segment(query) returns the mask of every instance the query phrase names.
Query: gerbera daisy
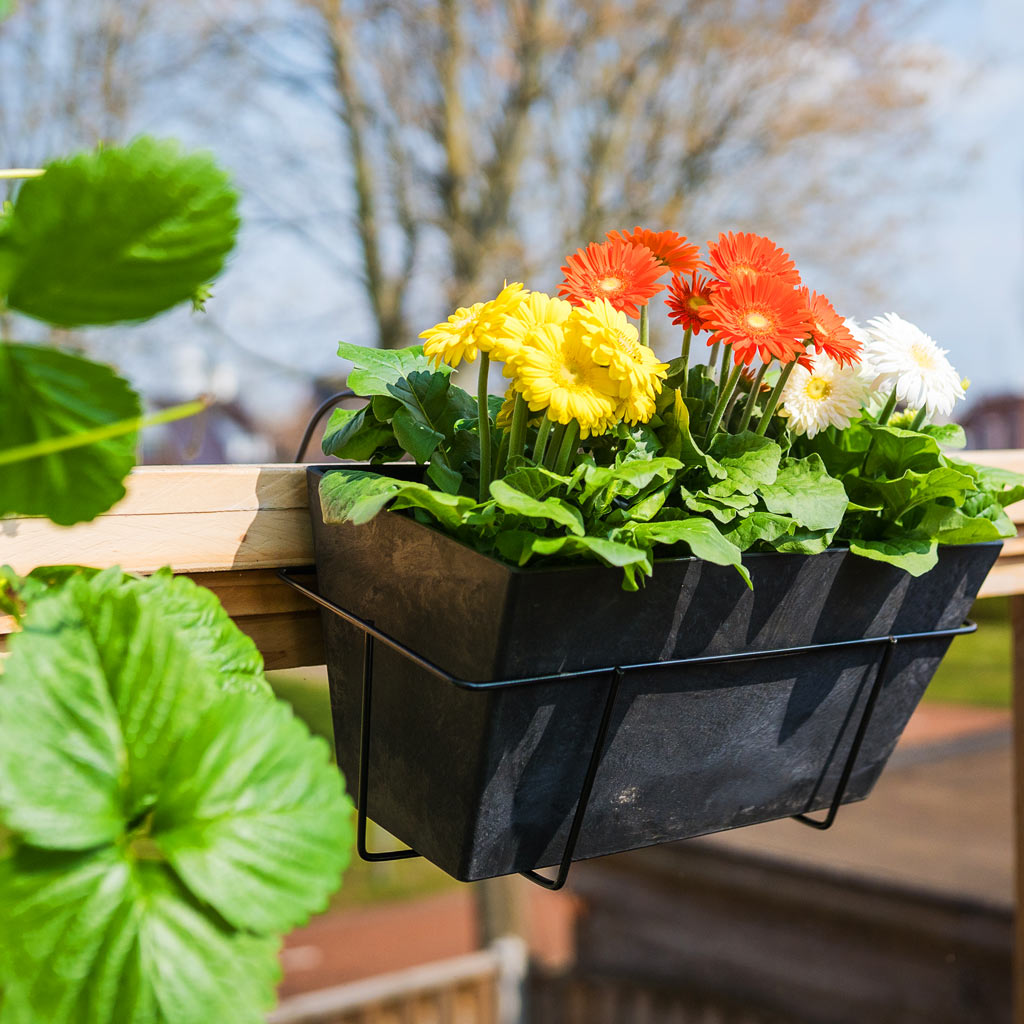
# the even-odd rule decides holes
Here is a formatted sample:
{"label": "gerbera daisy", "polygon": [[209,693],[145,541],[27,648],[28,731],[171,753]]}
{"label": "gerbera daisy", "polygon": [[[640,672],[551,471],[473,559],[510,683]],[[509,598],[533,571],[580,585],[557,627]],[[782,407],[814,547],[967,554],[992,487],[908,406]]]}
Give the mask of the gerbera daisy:
{"label": "gerbera daisy", "polygon": [[794,367],[782,392],[782,400],[779,414],[787,418],[790,429],[811,438],[830,425],[845,430],[859,413],[867,397],[867,389],[856,368],[844,366],[823,353],[818,353],[811,358],[809,369],[802,364]]}
{"label": "gerbera daisy", "polygon": [[709,258],[704,264],[721,282],[726,283],[733,277],[754,277],[764,275],[777,278],[789,285],[796,286],[800,284],[800,277],[790,256],[768,238],[749,233],[730,234],[721,233],[717,243],[708,242]]}
{"label": "gerbera daisy", "polygon": [[456,368],[464,358],[467,362],[475,361],[478,350],[488,352],[500,337],[505,318],[523,299],[528,293],[523,291],[523,285],[519,282],[506,285],[495,299],[485,303],[476,303],[469,307],[460,307],[448,319],[421,333],[419,337],[424,339],[424,353],[438,366],[442,361]]}
{"label": "gerbera daisy", "polygon": [[675,274],[685,274],[694,272],[699,265],[699,246],[687,242],[686,237],[669,230],[656,232],[637,226],[632,233],[621,231],[609,231],[606,236],[609,241],[620,240],[629,243],[643,245],[651,251],[657,260]]}
{"label": "gerbera daisy", "polygon": [[[567,321],[573,309],[569,302],[538,292],[532,292],[509,313],[505,315],[500,332],[502,336],[494,340],[491,350],[492,358],[507,362],[514,360],[517,352],[524,344],[529,344],[534,331],[543,324],[561,325]],[[507,365],[504,371],[506,376],[512,376],[512,371]]]}
{"label": "gerbera daisy", "polygon": [[896,398],[914,409],[924,408],[931,414],[949,415],[958,399],[965,398],[965,391],[960,378],[946,357],[947,350],[940,348],[934,340],[914,325],[892,312],[869,321],[868,330],[871,340],[865,349],[863,360],[867,369],[875,375],[875,386],[884,393],[891,394],[895,391]]}
{"label": "gerbera daisy", "polygon": [[710,278],[700,276],[694,272],[687,281],[678,275],[674,276],[669,286],[669,295],[666,300],[670,313],[670,318],[672,322],[690,330],[695,334],[707,328],[700,314],[700,309],[708,304],[715,286]]}
{"label": "gerbera daisy", "polygon": [[708,305],[701,308],[700,313],[707,326],[714,332],[708,344],[719,341],[732,345],[736,361],[750,364],[756,354],[767,364],[773,357],[788,364],[804,353],[806,339],[809,333],[805,307],[798,291],[776,277],[735,277],[730,284],[720,287],[714,292]]}
{"label": "gerbera daisy", "polygon": [[547,416],[558,423],[567,424],[574,419],[579,423],[581,437],[603,432],[616,422],[616,412],[619,401],[619,382],[611,377],[607,368],[597,363],[577,324],[570,321],[564,327],[550,324],[542,325],[535,331],[531,345],[521,348],[516,361],[516,386],[526,399],[531,411],[547,410]]}
{"label": "gerbera daisy", "polygon": [[607,367],[611,377],[620,383],[620,396],[625,399],[628,409],[627,418],[634,422],[649,419],[654,410],[654,399],[660,392],[668,368],[667,364],[660,362],[652,349],[640,343],[637,329],[630,323],[624,313],[615,310],[607,300],[592,300],[576,310],[573,317],[596,362]]}
{"label": "gerbera daisy", "polygon": [[811,335],[816,352],[825,354],[844,366],[859,362],[862,346],[825,296],[809,292],[807,288],[802,288],[801,295],[806,304]]}
{"label": "gerbera daisy", "polygon": [[657,282],[666,270],[646,246],[616,240],[603,243],[592,243],[567,258],[567,265],[560,268],[566,277],[558,292],[575,305],[582,305],[585,301],[597,298],[605,298],[617,309],[632,317],[639,317],[639,305],[645,305],[650,298],[664,287]]}

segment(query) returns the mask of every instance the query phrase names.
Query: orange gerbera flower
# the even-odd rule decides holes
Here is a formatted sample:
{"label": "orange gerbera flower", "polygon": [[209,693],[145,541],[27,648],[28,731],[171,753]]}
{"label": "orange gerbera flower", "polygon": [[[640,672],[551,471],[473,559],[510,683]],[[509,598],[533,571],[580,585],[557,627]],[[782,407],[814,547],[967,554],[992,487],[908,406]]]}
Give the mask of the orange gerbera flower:
{"label": "orange gerbera flower", "polygon": [[621,240],[630,243],[642,245],[649,249],[660,263],[676,274],[693,273],[701,263],[698,257],[700,246],[688,243],[686,237],[669,230],[656,232],[637,226],[632,233],[621,231],[611,231],[606,234],[609,241]]}
{"label": "orange gerbera flower", "polygon": [[807,317],[816,352],[826,354],[842,366],[851,365],[860,361],[861,344],[845,325],[843,318],[838,315],[829,301],[822,294],[810,293],[806,287],[799,292],[807,310]]}
{"label": "orange gerbera flower", "polygon": [[790,286],[800,285],[800,276],[791,257],[768,238],[749,233],[730,234],[721,233],[717,243],[708,242],[709,258],[704,265],[723,283],[728,283],[733,276],[750,277],[764,275],[778,278]]}
{"label": "orange gerbera flower", "polygon": [[560,268],[566,277],[558,293],[577,306],[594,299],[607,299],[614,308],[634,318],[639,316],[639,306],[647,303],[650,298],[664,287],[657,281],[666,271],[647,247],[616,239],[605,243],[592,243],[567,258],[567,265]]}
{"label": "orange gerbera flower", "polygon": [[674,276],[669,286],[669,295],[666,299],[671,321],[695,333],[705,330],[706,326],[699,311],[710,302],[716,284],[711,279],[692,273],[688,281],[678,275]]}
{"label": "orange gerbera flower", "polygon": [[708,344],[719,340],[732,345],[736,361],[750,364],[756,353],[766,364],[774,357],[786,364],[797,359],[805,352],[805,343],[810,331],[806,306],[800,292],[778,278],[762,276],[753,277],[741,276],[734,279],[714,292],[708,305],[701,308],[701,314],[708,328],[715,332]]}

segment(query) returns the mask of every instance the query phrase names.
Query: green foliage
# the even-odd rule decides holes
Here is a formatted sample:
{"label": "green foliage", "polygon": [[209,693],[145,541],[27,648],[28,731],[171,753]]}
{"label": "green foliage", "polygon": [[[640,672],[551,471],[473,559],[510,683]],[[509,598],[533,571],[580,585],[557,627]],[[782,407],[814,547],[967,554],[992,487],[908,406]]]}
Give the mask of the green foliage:
{"label": "green foliage", "polygon": [[[51,348],[16,344],[0,344],[0,461],[5,451],[40,440],[56,439],[139,415],[139,400],[128,384],[108,367]],[[0,465],[0,515],[45,515],[64,526],[91,519],[107,510],[125,494],[122,481],[134,464],[136,436],[135,432],[84,446]]]}
{"label": "green foliage", "polygon": [[224,172],[205,154],[185,154],[175,143],[143,137],[126,147],[105,147],[48,164],[45,174],[22,184],[0,237],[0,291],[10,308],[61,327],[144,320],[193,297],[204,285],[219,274],[234,244],[238,226],[235,195]]}
{"label": "green foliage", "polygon": [[0,681],[0,817],[15,836],[12,852],[0,862],[0,978],[5,994],[2,1019],[192,1023],[217,1019],[257,1022],[273,1001],[278,934],[324,906],[353,845],[352,811],[326,746],[251,679],[258,673],[258,655],[199,587],[164,575],[127,583],[116,570],[70,575],[32,598]]}

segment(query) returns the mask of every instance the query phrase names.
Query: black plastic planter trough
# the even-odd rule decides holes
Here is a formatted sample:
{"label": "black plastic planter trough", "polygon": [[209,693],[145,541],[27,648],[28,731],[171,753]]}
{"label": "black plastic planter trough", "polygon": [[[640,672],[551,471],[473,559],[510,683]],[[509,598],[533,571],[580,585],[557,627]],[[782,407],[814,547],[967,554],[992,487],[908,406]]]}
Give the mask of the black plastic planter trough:
{"label": "black plastic planter trough", "polygon": [[[349,779],[359,779],[361,744],[365,769],[357,798],[362,813],[463,882],[561,864],[557,885],[564,881],[569,862],[829,808],[829,825],[839,804],[867,797],[998,554],[1000,542],[941,548],[938,566],[921,578],[835,549],[819,555],[756,554],[743,557],[755,585],[750,591],[734,571],[689,557],[660,559],[652,580],[637,594],[622,591],[620,570],[593,565],[538,569],[509,567],[403,514],[383,513],[366,525],[324,525],[320,514],[319,481],[331,467],[311,467],[308,474],[319,596],[343,614],[323,613],[337,760]],[[392,466],[382,471],[403,475],[416,467]]]}

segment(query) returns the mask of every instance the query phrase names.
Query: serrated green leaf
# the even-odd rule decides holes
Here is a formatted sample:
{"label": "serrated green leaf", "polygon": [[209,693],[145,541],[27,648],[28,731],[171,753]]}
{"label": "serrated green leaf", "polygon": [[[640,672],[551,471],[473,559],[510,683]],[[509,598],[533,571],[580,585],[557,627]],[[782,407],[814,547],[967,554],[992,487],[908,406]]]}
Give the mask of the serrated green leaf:
{"label": "serrated green leaf", "polygon": [[866,423],[865,428],[871,433],[872,441],[863,466],[862,475],[869,477],[899,477],[908,470],[924,472],[941,467],[943,460],[938,441],[927,434],[887,425]]}
{"label": "serrated green leaf", "polygon": [[720,523],[730,523],[738,517],[748,514],[748,510],[755,506],[755,499],[748,495],[739,494],[718,496],[713,496],[705,492],[685,493],[683,501],[687,509],[696,512],[707,512]]}
{"label": "serrated green leaf", "polygon": [[551,497],[539,500],[511,486],[504,480],[494,480],[490,486],[490,494],[501,508],[508,512],[534,519],[544,519],[565,527],[574,535],[581,537],[586,533],[580,511],[559,498]]}
{"label": "serrated green leaf", "polygon": [[737,435],[719,434],[713,441],[708,452],[726,472],[726,477],[712,484],[708,489],[709,495],[721,497],[737,493],[745,495],[754,494],[760,487],[773,484],[776,480],[783,450],[772,440],[751,432],[745,432]]}
{"label": "serrated green leaf", "polygon": [[453,495],[458,494],[463,482],[462,475],[439,460],[434,460],[426,467],[426,475],[440,490]]}
{"label": "serrated green leaf", "polygon": [[543,537],[526,530],[511,530],[500,533],[495,539],[496,547],[506,559],[522,566],[533,557],[556,557],[593,556],[606,565],[623,568],[632,565],[649,565],[649,555],[645,551],[627,543],[593,536],[575,536]]}
{"label": "serrated green leaf", "polygon": [[899,537],[881,540],[851,540],[849,545],[851,552],[862,557],[891,564],[905,570],[912,576],[920,576],[934,567],[938,559],[937,544],[934,540],[908,537]]}
{"label": "serrated green leaf", "polygon": [[724,534],[732,543],[742,551],[746,551],[758,542],[772,544],[780,539],[794,534],[799,525],[792,517],[758,510],[747,517],[738,521]]}
{"label": "serrated green leaf", "polygon": [[926,425],[921,428],[922,432],[926,433],[936,439],[944,448],[959,449],[966,447],[967,441],[965,430],[958,424],[951,423],[936,425]]}
{"label": "serrated green leaf", "polygon": [[909,470],[896,479],[850,478],[847,483],[852,499],[867,506],[878,500],[888,512],[888,519],[896,520],[915,507],[940,498],[949,498],[956,504],[962,504],[968,494],[975,490],[974,478],[968,474],[950,466],[943,466],[924,473]]}
{"label": "serrated green leaf", "polygon": [[[110,368],[52,348],[0,342],[0,451],[51,438],[58,438],[140,415],[139,399],[127,383]],[[72,449],[9,464],[0,468],[0,515],[45,515],[62,526],[89,520],[106,511],[125,495],[123,481],[135,463],[135,432]]]}
{"label": "serrated green leaf", "polygon": [[636,524],[623,531],[640,545],[685,543],[689,546],[694,556],[716,564],[735,567],[749,587],[751,583],[748,571],[742,564],[741,551],[708,520],[700,517],[692,517],[687,519]]}
{"label": "serrated green leaf", "polygon": [[334,408],[325,430],[322,441],[322,449],[325,455],[362,462],[370,458],[381,448],[392,446],[396,443],[394,432],[390,426],[379,421],[371,408],[368,406],[362,409]]}
{"label": "serrated green leaf", "polygon": [[369,348],[340,341],[337,355],[354,363],[354,370],[349,374],[347,385],[358,395],[368,397],[372,396],[393,397],[389,388],[412,373],[418,372],[450,374],[452,369],[442,364],[436,371],[424,355],[422,346],[414,346],[401,349],[387,350]]}
{"label": "serrated green leaf", "polygon": [[616,498],[633,499],[651,485],[666,483],[674,480],[676,473],[683,468],[683,464],[675,458],[662,457],[658,458],[630,460],[611,466],[584,465],[582,472],[582,492],[579,500],[587,506],[590,514],[600,515],[610,509]]}
{"label": "serrated green leaf", "polygon": [[1000,505],[996,504],[988,507],[980,515],[970,515],[960,508],[932,504],[928,506],[917,529],[935,539],[941,544],[965,544],[998,540],[1016,536],[1016,527]]}
{"label": "serrated green leaf", "polygon": [[428,512],[443,525],[453,529],[461,524],[465,516],[475,508],[476,504],[472,499],[435,490],[421,483],[404,481],[367,471],[339,469],[324,475],[319,486],[323,520],[328,523],[352,522],[358,524],[368,522],[390,504],[395,508],[420,508]]}
{"label": "serrated green leaf", "polygon": [[27,315],[62,327],[144,320],[191,298],[199,288],[218,275],[235,242],[238,227],[237,198],[225,173],[205,154],[185,154],[175,142],[142,137],[126,147],[105,147],[48,164],[44,175],[22,184],[0,246],[7,253],[7,305]]}
{"label": "serrated green leaf", "polygon": [[274,1001],[274,988],[281,972],[277,962],[278,940],[229,929],[195,903],[164,864],[136,859],[128,848],[106,846],[90,851],[69,853],[22,847],[0,865],[0,982],[26,1022],[59,1021],[65,1024],[201,1024],[214,1021],[260,1024]]}
{"label": "serrated green leaf", "polygon": [[768,510],[777,514],[790,516],[810,530],[835,530],[839,525],[847,508],[848,500],[843,483],[828,474],[819,455],[813,454],[803,459],[786,458],[782,460],[775,483],[761,487],[761,495]]}
{"label": "serrated green leaf", "polygon": [[163,766],[161,791],[152,817],[151,836],[191,892],[216,909],[233,926],[258,933],[285,931],[304,921],[313,912],[323,910],[354,845],[354,817],[339,773],[331,768],[328,744],[311,734],[286,705],[277,701],[257,701],[239,696],[216,702]]}

